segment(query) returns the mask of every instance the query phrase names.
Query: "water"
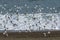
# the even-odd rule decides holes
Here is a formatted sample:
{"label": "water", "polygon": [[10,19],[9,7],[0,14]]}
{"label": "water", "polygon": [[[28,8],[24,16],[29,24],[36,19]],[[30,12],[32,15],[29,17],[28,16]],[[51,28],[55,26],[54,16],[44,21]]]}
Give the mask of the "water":
{"label": "water", "polygon": [[[60,0],[0,0],[0,13],[2,10],[4,15],[6,12],[13,13],[17,12],[16,11],[17,9],[19,13],[40,13],[38,12],[43,13],[59,13],[60,11]],[[11,11],[8,10],[12,9],[11,10]]]}

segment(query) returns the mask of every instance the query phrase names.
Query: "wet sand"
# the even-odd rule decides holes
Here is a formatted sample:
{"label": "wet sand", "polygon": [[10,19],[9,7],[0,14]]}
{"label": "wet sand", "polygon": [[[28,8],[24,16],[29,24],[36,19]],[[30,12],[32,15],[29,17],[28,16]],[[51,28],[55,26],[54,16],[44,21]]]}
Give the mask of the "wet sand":
{"label": "wet sand", "polygon": [[46,38],[43,34],[43,32],[36,32],[28,33],[30,32],[26,33],[22,32],[23,33],[7,33],[10,35],[8,37],[4,35],[1,33],[0,34],[0,40],[60,40],[60,31],[55,31],[51,32],[51,34],[48,34],[46,31],[47,35]]}

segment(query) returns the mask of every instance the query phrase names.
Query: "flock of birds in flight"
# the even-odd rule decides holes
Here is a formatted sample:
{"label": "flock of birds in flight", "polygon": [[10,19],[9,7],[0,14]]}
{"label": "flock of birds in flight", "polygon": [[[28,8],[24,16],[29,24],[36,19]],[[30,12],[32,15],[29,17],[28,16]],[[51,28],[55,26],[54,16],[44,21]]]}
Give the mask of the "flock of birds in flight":
{"label": "flock of birds in flight", "polygon": [[[29,29],[27,30],[27,29],[25,29],[26,31],[34,31],[34,30],[36,31],[34,28],[32,28],[33,27],[37,28],[37,30],[39,29],[39,32],[40,30],[44,30],[46,26],[45,26],[45,23],[46,23],[46,25],[48,24],[49,26],[51,26],[50,24],[47,23],[52,22],[51,20],[53,20],[53,22],[56,22],[57,20],[59,20],[58,16],[57,16],[57,14],[52,14],[52,15],[51,14],[49,15],[50,14],[42,13],[43,10],[44,10],[44,8],[39,8],[39,9],[37,9],[38,8],[38,5],[35,6],[34,9],[37,9],[37,11],[34,13],[34,10],[32,11],[31,15],[30,13],[27,13],[27,10],[26,13],[23,13],[21,14],[21,13],[19,13],[20,10],[24,11],[22,9],[25,7],[28,9],[30,8],[26,3],[24,6],[17,6],[17,5],[15,5],[13,7],[7,10],[5,7],[7,7],[7,4],[4,4],[4,5],[0,5],[0,8],[2,8],[2,10],[0,10],[0,21],[3,20],[3,22],[4,24],[0,24],[0,25],[4,25],[4,27],[5,29],[3,34],[6,34],[8,36],[7,31],[9,28],[12,28],[10,27],[8,28],[8,27],[6,28],[6,24],[8,24],[10,22],[13,25],[14,28],[16,26],[16,29],[19,24],[15,24],[20,22],[24,23],[24,25],[22,24],[23,26],[29,26]],[[45,14],[45,16],[48,15],[50,16],[51,15],[51,17],[53,17],[53,19],[47,21],[44,18],[42,18],[43,16]],[[55,10],[55,7],[52,8],[46,7],[47,9],[49,9],[49,10],[54,10],[54,13],[57,13],[57,10]],[[42,25],[42,27],[43,29],[41,29],[41,25]],[[54,30],[54,28],[56,28],[56,27],[53,27],[53,30]],[[46,33],[43,33],[46,36]],[[57,23],[55,23],[55,25],[57,25]],[[25,22],[22,22],[22,20]],[[50,32],[47,33],[50,34]],[[14,12],[13,10],[15,10]],[[1,15],[3,15],[2,17]],[[54,17],[55,15],[56,17]],[[5,19],[3,17],[5,17]],[[3,18],[2,20],[1,18]],[[17,21],[15,22],[15,20]],[[52,26],[54,26],[53,24]],[[51,12],[48,12],[51,13]],[[22,26],[19,26],[22,27]],[[22,31],[19,29],[19,30]],[[15,8],[13,9],[13,8]],[[21,17],[19,18],[19,17]],[[20,18],[22,18],[20,19]],[[34,22],[36,22],[34,23]],[[44,22],[46,22],[44,23]],[[30,23],[28,24],[28,23]],[[41,23],[43,23],[41,24]],[[33,25],[33,24],[35,24]],[[38,26],[40,26],[38,27]],[[42,16],[41,15],[42,15]],[[48,19],[48,18],[47,19]],[[55,18],[55,19],[54,18]],[[57,19],[56,19],[57,18]],[[14,22],[13,21],[14,21]],[[0,22],[1,23],[1,22]],[[8,22],[8,23],[7,22]],[[33,22],[33,23],[32,23]],[[54,23],[53,23],[54,24]],[[36,27],[35,26],[36,26]],[[32,28],[32,29],[31,28]]]}

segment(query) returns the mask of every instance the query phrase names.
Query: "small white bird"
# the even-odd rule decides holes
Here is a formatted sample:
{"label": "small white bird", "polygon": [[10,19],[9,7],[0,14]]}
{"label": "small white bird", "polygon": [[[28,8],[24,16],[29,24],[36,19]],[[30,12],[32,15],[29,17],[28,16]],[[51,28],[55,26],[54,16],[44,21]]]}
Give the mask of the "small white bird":
{"label": "small white bird", "polygon": [[42,34],[46,37],[47,36],[46,33],[44,33]]}
{"label": "small white bird", "polygon": [[4,35],[8,37],[8,34],[6,30],[3,34]]}
{"label": "small white bird", "polygon": [[48,31],[48,35],[49,34],[52,32]]}
{"label": "small white bird", "polygon": [[4,35],[8,32],[6,31],[4,31],[3,34]]}

